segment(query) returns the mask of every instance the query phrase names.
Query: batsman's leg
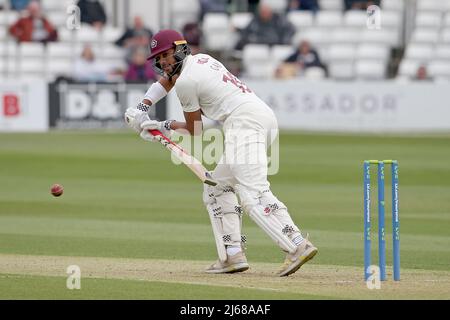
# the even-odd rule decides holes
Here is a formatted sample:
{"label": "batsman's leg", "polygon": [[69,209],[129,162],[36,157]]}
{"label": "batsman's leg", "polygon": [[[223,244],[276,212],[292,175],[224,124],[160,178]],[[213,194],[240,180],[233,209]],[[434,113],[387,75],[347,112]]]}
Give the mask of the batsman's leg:
{"label": "batsman's leg", "polygon": [[274,196],[268,189],[258,193],[253,192],[241,185],[237,185],[235,188],[241,200],[242,205],[252,220],[268,234],[271,238],[286,254],[285,260],[278,274],[280,276],[287,276],[295,272],[304,264],[315,256],[318,251],[316,247],[307,239],[303,238],[299,229],[292,220],[285,205]]}
{"label": "batsman's leg", "polygon": [[[236,181],[235,189],[240,199],[241,204],[254,222],[269,235],[272,240],[286,253],[286,259],[279,273],[280,276],[286,276],[295,272],[305,263],[314,257],[318,251],[307,238],[303,238],[300,231],[291,218],[285,205],[274,196],[270,189],[270,184],[267,179],[267,146],[274,140],[268,140],[267,128],[276,129],[276,120],[270,116],[263,117],[264,126],[259,126],[251,122],[243,123],[241,130],[237,124],[236,129],[226,131],[225,154],[232,174]],[[235,119],[238,123],[245,120]]]}
{"label": "batsman's leg", "polygon": [[243,238],[241,234],[241,228],[242,210],[232,187],[211,186],[205,185],[203,199],[209,215],[218,253],[219,259],[205,271],[209,273],[228,273],[241,272],[247,270],[249,266],[246,259],[242,244]]}

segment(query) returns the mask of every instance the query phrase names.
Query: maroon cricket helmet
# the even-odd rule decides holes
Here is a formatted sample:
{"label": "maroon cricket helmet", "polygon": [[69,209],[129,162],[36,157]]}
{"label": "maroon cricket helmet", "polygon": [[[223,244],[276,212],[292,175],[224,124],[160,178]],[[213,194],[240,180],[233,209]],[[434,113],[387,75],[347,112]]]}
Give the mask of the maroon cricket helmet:
{"label": "maroon cricket helmet", "polygon": [[172,48],[174,48],[179,45],[187,45],[187,42],[181,34],[174,30],[166,29],[167,30],[162,30],[155,34],[151,41],[150,46],[150,55],[147,60],[149,60],[154,58],[161,53]]}

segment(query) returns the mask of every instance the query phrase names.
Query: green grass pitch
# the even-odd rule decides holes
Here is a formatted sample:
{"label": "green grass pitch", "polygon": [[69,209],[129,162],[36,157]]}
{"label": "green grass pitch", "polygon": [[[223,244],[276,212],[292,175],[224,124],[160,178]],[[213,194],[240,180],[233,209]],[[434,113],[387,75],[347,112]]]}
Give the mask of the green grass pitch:
{"label": "green grass pitch", "polygon": [[[280,137],[280,171],[269,178],[274,194],[287,205],[293,219],[319,249],[317,256],[289,278],[278,278],[275,273],[285,257],[276,245],[245,215],[243,231],[248,237],[247,253],[250,269],[245,273],[229,275],[208,275],[202,271],[216,259],[215,246],[207,214],[202,202],[202,185],[186,167],[172,164],[169,152],[157,144],[145,142],[131,132],[53,132],[42,134],[0,134],[0,299],[429,299],[450,299],[450,136],[399,136],[323,134],[283,132]],[[362,162],[367,159],[395,159],[399,161],[400,204],[401,282],[392,281],[392,253],[390,207],[390,166],[386,166],[386,237],[388,281],[382,282],[380,290],[369,290],[363,280],[363,217]],[[373,261],[377,262],[376,173],[373,169],[372,217]],[[66,289],[66,267],[73,264],[81,267],[81,290]],[[49,193],[52,183],[61,183],[65,189],[62,197],[56,198]]]}

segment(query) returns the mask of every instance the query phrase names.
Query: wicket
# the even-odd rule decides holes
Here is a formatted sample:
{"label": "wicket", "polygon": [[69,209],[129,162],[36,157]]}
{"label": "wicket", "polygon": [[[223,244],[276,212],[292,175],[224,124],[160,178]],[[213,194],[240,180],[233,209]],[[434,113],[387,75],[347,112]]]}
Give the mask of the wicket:
{"label": "wicket", "polygon": [[393,245],[393,277],[395,281],[400,281],[400,256],[399,219],[398,176],[398,162],[395,160],[366,160],[363,165],[364,185],[364,267],[365,281],[370,277],[369,269],[371,262],[371,227],[370,208],[371,200],[370,193],[371,189],[370,180],[370,165],[373,164],[377,165],[378,171],[378,228],[379,258],[380,280],[386,281],[386,262],[385,229],[385,199],[384,182],[385,178],[384,173],[385,164],[391,164],[392,178],[392,223]]}

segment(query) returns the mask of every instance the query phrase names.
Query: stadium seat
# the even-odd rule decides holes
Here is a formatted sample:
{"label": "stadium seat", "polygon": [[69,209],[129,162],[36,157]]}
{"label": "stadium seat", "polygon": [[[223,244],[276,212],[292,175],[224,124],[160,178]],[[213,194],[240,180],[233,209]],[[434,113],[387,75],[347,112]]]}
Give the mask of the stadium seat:
{"label": "stadium seat", "polygon": [[18,77],[18,68],[17,66],[18,64],[15,58],[11,58],[7,59],[0,59],[0,80],[2,77],[6,79],[9,77],[14,78]]}
{"label": "stadium seat", "polygon": [[384,11],[402,11],[404,8],[404,1],[400,1],[394,0],[395,1],[389,0],[383,0],[385,1],[381,1],[381,9]]}
{"label": "stadium seat", "polygon": [[404,76],[413,77],[416,73],[418,68],[421,63],[420,61],[414,60],[403,59],[400,63],[398,74],[400,76]]}
{"label": "stadium seat", "polygon": [[355,27],[366,28],[367,24],[367,14],[365,11],[359,10],[348,10],[344,15],[344,24],[347,26]]}
{"label": "stadium seat", "polygon": [[24,56],[25,58],[31,57],[38,57],[42,58],[43,57],[45,53],[44,46],[42,43],[32,42],[24,42],[19,44],[19,54],[23,60]]}
{"label": "stadium seat", "polygon": [[96,43],[98,44],[85,43],[77,42],[79,43],[75,43],[75,47],[74,51],[75,57],[76,58],[80,57],[83,50],[86,45],[89,45],[91,48],[96,58],[102,57],[101,56],[102,52],[102,48],[101,44]]}
{"label": "stadium seat", "polygon": [[448,61],[432,61],[428,66],[428,71],[431,77],[449,77],[450,79],[450,62]]}
{"label": "stadium seat", "polygon": [[242,29],[246,28],[252,19],[253,18],[253,14],[248,12],[236,12],[232,14],[230,18],[231,26],[235,28],[236,29]]}
{"label": "stadium seat", "polygon": [[261,0],[261,2],[268,4],[272,9],[275,12],[281,13],[286,11],[287,3],[287,1],[283,0]]}
{"label": "stadium seat", "polygon": [[320,46],[315,48],[317,51],[319,55],[320,59],[323,63],[328,63],[329,61],[329,45],[322,45]]}
{"label": "stadium seat", "polygon": [[45,9],[46,12],[50,11],[54,11],[65,12],[66,9],[68,5],[73,3],[77,1],[71,0],[41,0],[42,8]]}
{"label": "stadium seat", "polygon": [[11,41],[9,42],[0,42],[0,56],[9,56],[14,57],[17,55],[18,47],[16,43]]}
{"label": "stadium seat", "polygon": [[448,12],[445,14],[443,24],[444,28],[450,28],[450,10],[449,8],[449,12]]}
{"label": "stadium seat", "polygon": [[51,61],[52,62],[47,64],[47,75],[46,73],[47,78],[54,80],[55,77],[60,76],[71,76],[71,75],[73,71],[73,64],[71,60],[69,59],[54,59]]}
{"label": "stadium seat", "polygon": [[376,43],[388,45],[392,47],[397,47],[399,44],[399,37],[398,32],[394,32],[393,30],[388,30],[383,28],[379,30],[375,30],[365,29],[362,33],[361,39],[364,39],[364,43],[372,43],[372,44]]}
{"label": "stadium seat", "polygon": [[411,81],[412,80],[411,77],[404,75],[397,75],[394,80],[396,83],[409,84]]}
{"label": "stadium seat", "polygon": [[82,24],[80,29],[75,32],[76,37],[76,41],[86,43],[101,42],[100,33],[98,30],[91,26],[86,24]]}
{"label": "stadium seat", "polygon": [[296,49],[289,45],[275,45],[271,48],[270,53],[270,57],[273,62],[277,64],[283,61],[287,58],[292,54],[293,54],[295,50]]}
{"label": "stadium seat", "polygon": [[118,40],[124,32],[125,31],[121,28],[117,28],[110,26],[105,26],[100,33],[100,37],[101,41],[109,43],[112,43]]}
{"label": "stadium seat", "polygon": [[268,45],[262,44],[246,44],[248,45],[244,46],[243,53],[243,57],[244,63],[249,63],[253,61],[266,61],[270,60],[270,48]]}
{"label": "stadium seat", "polygon": [[359,59],[372,59],[382,61],[385,63],[389,58],[389,54],[390,54],[388,46],[377,45],[371,44],[362,44],[357,47],[356,56]]}
{"label": "stadium seat", "polygon": [[245,67],[245,73],[247,77],[254,78],[267,78],[271,76],[273,72],[274,65],[270,59],[270,49],[268,45],[256,44],[247,44],[243,49],[243,64]]}
{"label": "stadium seat", "polygon": [[442,76],[437,76],[433,77],[433,82],[436,83],[443,83],[448,85],[449,83],[450,85],[450,77]]}
{"label": "stadium seat", "polygon": [[57,28],[61,27],[65,27],[68,19],[68,16],[65,11],[56,11],[54,12],[50,12],[46,13],[46,16],[49,21]]}
{"label": "stadium seat", "polygon": [[46,78],[46,76],[44,72],[43,71],[35,72],[25,72],[25,71],[20,73],[20,77],[21,79],[32,80],[42,80]]}
{"label": "stadium seat", "polygon": [[3,25],[8,27],[14,23],[18,20],[20,16],[18,12],[14,11],[0,11],[0,25]]}
{"label": "stadium seat", "polygon": [[101,45],[99,49],[98,47],[99,53],[99,57],[107,59],[124,59],[125,57],[125,53],[126,53],[123,48],[118,47],[115,45],[111,43]]}
{"label": "stadium seat", "polygon": [[427,61],[433,57],[433,46],[428,44],[422,44],[410,43],[406,49],[405,56],[406,59],[415,60]]}
{"label": "stadium seat", "polygon": [[329,44],[331,41],[331,36],[330,31],[320,28],[311,28],[302,32],[298,32],[294,35],[292,43],[294,46],[298,46],[299,43],[303,40],[307,40],[314,46],[319,46],[325,44]]}
{"label": "stadium seat", "polygon": [[66,57],[71,57],[74,53],[74,45],[71,43],[57,42],[47,43],[47,52],[48,56],[51,60],[53,58]]}
{"label": "stadium seat", "polygon": [[14,76],[15,78],[18,74],[19,68],[19,64],[18,59],[17,59],[13,57],[9,57],[8,60],[3,60],[6,62],[6,66],[5,70],[8,74]]}
{"label": "stadium seat", "polygon": [[360,79],[369,80],[380,80],[386,78],[386,66],[383,62],[374,60],[358,60],[355,64],[355,74],[356,78]]}
{"label": "stadium seat", "polygon": [[356,49],[355,51],[355,46],[352,45],[334,44],[329,46],[328,57],[329,61],[333,62],[336,61],[352,61],[355,57]]}
{"label": "stadium seat", "polygon": [[227,14],[223,13],[208,13],[204,16],[202,29],[204,38],[204,44],[207,49],[215,51],[229,48],[234,44],[229,40],[232,36],[230,20]]}
{"label": "stadium seat", "polygon": [[40,75],[42,78],[44,75],[44,59],[42,58],[32,58],[28,57],[26,58],[22,58],[19,63],[19,72],[22,77],[24,74],[33,75]]}
{"label": "stadium seat", "polygon": [[418,12],[416,15],[415,22],[415,26],[418,27],[439,28],[441,25],[442,18],[442,14],[441,13],[431,12]]}
{"label": "stadium seat", "polygon": [[268,79],[272,77],[276,66],[274,64],[266,63],[257,63],[259,64],[254,64],[246,67],[246,71],[245,76],[254,79]]}
{"label": "stadium seat", "polygon": [[361,28],[357,28],[341,27],[342,28],[337,28],[331,31],[331,43],[350,44],[355,44],[359,43],[362,39],[361,38]]}
{"label": "stadium seat", "polygon": [[395,11],[382,11],[381,14],[381,27],[384,28],[388,27],[391,28],[401,28],[402,26],[403,19],[403,15],[401,12]]}
{"label": "stadium seat", "polygon": [[432,44],[438,42],[439,38],[439,29],[432,28],[423,28],[419,27],[414,30],[411,37],[411,42],[418,43],[430,43]]}
{"label": "stadium seat", "polygon": [[314,23],[314,19],[313,15],[311,11],[301,11],[295,10],[297,11],[291,11],[287,13],[287,18],[295,27],[297,31],[301,31],[304,29],[312,27]]}
{"label": "stadium seat", "polygon": [[65,27],[59,27],[58,30],[58,37],[59,41],[64,42],[69,42],[76,41],[76,30],[70,30]]}
{"label": "stadium seat", "polygon": [[341,13],[344,8],[343,7],[343,2],[345,1],[339,0],[319,0],[319,6],[321,10],[330,10],[341,11]]}
{"label": "stadium seat", "polygon": [[441,60],[446,60],[450,61],[450,44],[441,44],[437,46],[436,46],[435,50],[434,59]]}
{"label": "stadium seat", "polygon": [[308,67],[310,68],[306,68],[304,72],[304,77],[309,80],[320,80],[325,78],[326,76],[324,69],[319,67]]}
{"label": "stadium seat", "polygon": [[199,0],[184,0],[182,1],[171,1],[173,22],[173,28],[177,30],[181,30],[186,23],[197,22],[199,17],[200,9]]}
{"label": "stadium seat", "polygon": [[4,27],[5,26],[0,26],[0,42],[2,42],[6,41],[6,40],[8,36],[8,32],[6,26]]}
{"label": "stadium seat", "polygon": [[417,5],[417,10],[421,12],[428,11],[437,11],[437,12],[441,11],[445,11],[446,7],[443,4],[444,1],[440,0],[418,0]]}
{"label": "stadium seat", "polygon": [[350,79],[354,78],[354,67],[352,62],[333,62],[328,64],[330,78],[337,79]]}
{"label": "stadium seat", "polygon": [[343,22],[343,17],[341,12],[339,11],[318,11],[315,18],[315,25],[316,27],[325,28],[333,28],[342,26]]}
{"label": "stadium seat", "polygon": [[440,35],[440,41],[444,43],[450,44],[450,27],[447,28],[443,29],[442,28]]}
{"label": "stadium seat", "polygon": [[185,0],[181,1],[172,1],[173,11],[171,12],[176,13],[185,12],[189,12],[193,14],[198,14],[200,9],[199,1],[197,0]]}
{"label": "stadium seat", "polygon": [[102,58],[101,61],[104,65],[106,65],[108,70],[117,70],[117,69],[126,71],[128,67],[127,63],[126,62],[123,58]]}

